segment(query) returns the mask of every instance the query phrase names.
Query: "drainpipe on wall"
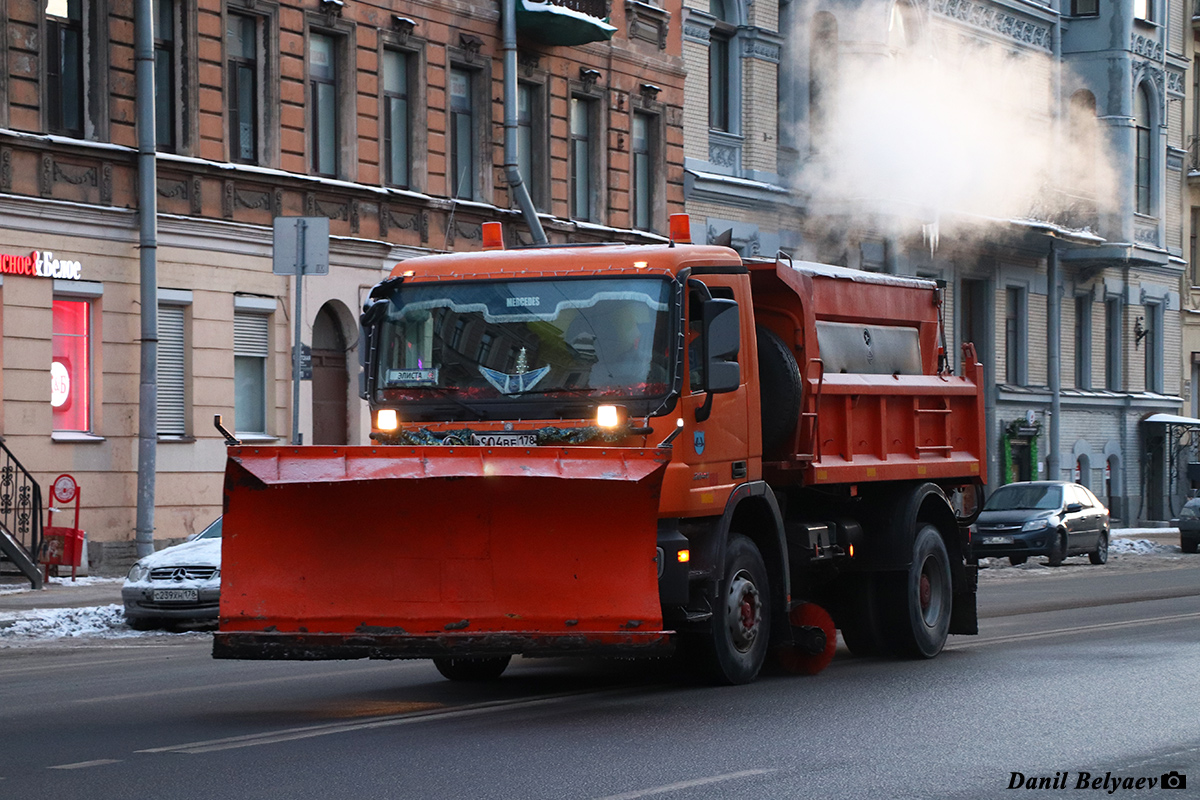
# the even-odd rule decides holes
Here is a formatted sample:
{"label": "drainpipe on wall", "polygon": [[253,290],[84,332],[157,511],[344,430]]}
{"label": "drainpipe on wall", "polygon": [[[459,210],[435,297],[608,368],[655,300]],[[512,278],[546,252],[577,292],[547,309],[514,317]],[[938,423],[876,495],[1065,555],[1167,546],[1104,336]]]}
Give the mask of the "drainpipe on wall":
{"label": "drainpipe on wall", "polygon": [[504,146],[505,162],[505,174],[511,197],[515,199],[530,230],[535,244],[548,244],[547,239],[526,186],[521,178],[518,162],[517,133],[518,129],[517,106],[517,58],[515,9],[517,0],[501,0],[502,12],[504,120],[505,138]]}
{"label": "drainpipe on wall", "polygon": [[1049,480],[1064,480],[1061,471],[1061,388],[1062,384],[1061,365],[1061,302],[1059,257],[1056,240],[1051,239],[1047,263],[1048,289],[1047,293],[1048,379],[1050,394],[1050,410],[1047,470]]}
{"label": "drainpipe on wall", "polygon": [[140,318],[141,324],[136,534],[136,551],[139,558],[153,553],[155,501],[157,427],[157,338],[156,215],[156,161],[153,11],[152,0],[136,0],[135,19],[136,109],[138,148],[138,186],[140,277]]}

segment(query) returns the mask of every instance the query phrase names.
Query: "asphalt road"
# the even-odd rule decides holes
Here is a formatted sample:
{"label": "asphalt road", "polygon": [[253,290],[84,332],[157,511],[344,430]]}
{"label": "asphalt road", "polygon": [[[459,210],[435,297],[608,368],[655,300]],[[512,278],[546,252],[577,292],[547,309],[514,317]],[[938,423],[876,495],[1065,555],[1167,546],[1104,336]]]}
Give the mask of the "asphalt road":
{"label": "asphalt road", "polygon": [[[1046,575],[986,575],[981,585],[982,636],[953,638],[945,653],[930,662],[853,659],[842,651],[828,670],[812,678],[769,676],[747,687],[714,688],[681,681],[664,663],[519,660],[496,685],[476,686],[446,683],[427,662],[276,663],[211,661],[207,635],[61,643],[0,650],[0,797],[174,800],[392,798],[804,798],[1177,797],[1161,788],[1122,788],[1175,770],[1200,784],[1200,564],[1127,572],[1083,567]],[[1017,792],[1015,772],[1048,788]],[[1087,790],[1075,788],[1086,771]]]}

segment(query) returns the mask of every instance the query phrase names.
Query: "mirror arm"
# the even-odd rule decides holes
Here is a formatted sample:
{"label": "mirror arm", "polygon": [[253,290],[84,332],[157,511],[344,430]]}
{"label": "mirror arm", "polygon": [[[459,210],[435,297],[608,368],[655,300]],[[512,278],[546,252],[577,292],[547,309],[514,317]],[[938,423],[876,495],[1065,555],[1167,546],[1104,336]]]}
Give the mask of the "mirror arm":
{"label": "mirror arm", "polygon": [[713,399],[713,392],[707,391],[704,403],[696,409],[695,414],[696,422],[705,422],[710,416]]}

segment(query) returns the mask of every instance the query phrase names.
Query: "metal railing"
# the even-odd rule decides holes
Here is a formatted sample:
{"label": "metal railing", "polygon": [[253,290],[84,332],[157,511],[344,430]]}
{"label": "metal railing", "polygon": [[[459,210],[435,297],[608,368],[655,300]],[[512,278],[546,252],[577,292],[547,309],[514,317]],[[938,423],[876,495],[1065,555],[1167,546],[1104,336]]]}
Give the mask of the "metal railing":
{"label": "metal railing", "polygon": [[1099,226],[1099,204],[1095,195],[1081,192],[1074,192],[1047,186],[1039,194],[1039,200],[1033,204],[1028,213],[1029,218],[1054,224],[1068,229],[1081,230],[1085,229],[1096,230]]}
{"label": "metal railing", "polygon": [[[7,535],[8,541],[17,544],[31,563],[36,564],[42,537],[42,521],[41,517],[42,501],[41,488],[37,482],[0,439],[0,536]],[[19,554],[7,554],[26,573],[28,565],[22,565]]]}

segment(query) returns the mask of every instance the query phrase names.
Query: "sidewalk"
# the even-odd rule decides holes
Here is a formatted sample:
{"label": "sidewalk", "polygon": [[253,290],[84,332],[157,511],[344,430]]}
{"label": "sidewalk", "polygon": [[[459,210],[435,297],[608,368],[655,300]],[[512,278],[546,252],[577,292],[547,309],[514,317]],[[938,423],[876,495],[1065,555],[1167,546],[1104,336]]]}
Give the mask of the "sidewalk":
{"label": "sidewalk", "polygon": [[[42,591],[30,590],[28,581],[11,575],[0,579],[0,613],[25,611],[39,609],[91,607],[122,603],[121,594],[122,578],[79,578],[73,586],[68,574],[66,578],[53,579]],[[1177,528],[1127,528],[1111,530],[1112,538],[1143,539],[1159,544],[1179,544],[1179,533]]]}

